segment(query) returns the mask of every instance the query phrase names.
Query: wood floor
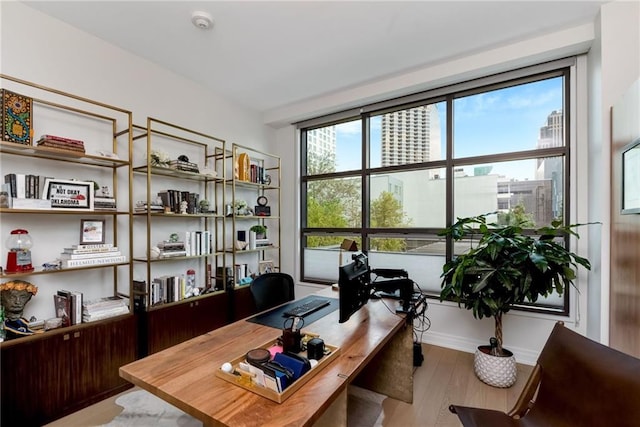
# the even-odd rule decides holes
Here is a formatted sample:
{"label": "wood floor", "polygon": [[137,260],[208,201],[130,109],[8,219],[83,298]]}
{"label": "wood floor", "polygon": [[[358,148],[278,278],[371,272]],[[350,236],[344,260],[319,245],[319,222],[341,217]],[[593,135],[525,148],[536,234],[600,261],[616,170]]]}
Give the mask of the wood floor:
{"label": "wood floor", "polygon": [[[473,372],[473,354],[423,344],[424,364],[415,370],[414,379],[414,403],[409,404],[389,398],[383,401],[383,416],[382,425],[386,427],[406,427],[410,426],[431,427],[460,427],[457,417],[449,412],[448,407],[451,403],[496,409],[505,411],[512,408],[533,367],[525,365],[518,365],[518,379],[515,385],[508,389],[499,389],[486,385],[477,379]],[[114,403],[117,396],[115,396],[47,425],[47,427],[80,427],[95,426],[107,423],[123,409]]]}

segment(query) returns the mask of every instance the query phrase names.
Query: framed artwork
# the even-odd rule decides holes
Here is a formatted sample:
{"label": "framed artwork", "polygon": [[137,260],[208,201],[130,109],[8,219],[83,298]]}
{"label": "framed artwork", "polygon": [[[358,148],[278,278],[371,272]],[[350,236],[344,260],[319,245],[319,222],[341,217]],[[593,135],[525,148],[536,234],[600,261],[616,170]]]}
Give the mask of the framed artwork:
{"label": "framed artwork", "polygon": [[80,244],[105,244],[105,220],[95,219],[81,219],[80,236]]}
{"label": "framed artwork", "polygon": [[640,138],[638,138],[624,148],[622,154],[622,205],[621,214],[640,214]]}
{"label": "framed artwork", "polygon": [[260,276],[261,275],[266,273],[270,273],[275,272],[274,268],[274,264],[272,260],[266,260],[264,261],[260,261],[258,267]]}
{"label": "framed artwork", "polygon": [[51,200],[51,209],[65,209],[90,210],[94,210],[94,183],[90,182],[66,180],[46,179],[43,198]]}

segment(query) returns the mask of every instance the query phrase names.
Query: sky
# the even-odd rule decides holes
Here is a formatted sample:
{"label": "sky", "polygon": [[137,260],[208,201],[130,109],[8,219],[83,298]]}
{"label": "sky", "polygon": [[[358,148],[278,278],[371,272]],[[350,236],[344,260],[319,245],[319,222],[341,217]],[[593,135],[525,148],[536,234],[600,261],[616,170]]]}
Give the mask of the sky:
{"label": "sky", "polygon": [[[456,99],[454,103],[454,150],[456,157],[463,157],[533,149],[536,148],[540,127],[544,125],[549,114],[555,110],[561,110],[563,106],[562,77],[542,81]],[[336,126],[338,171],[357,169],[360,165],[361,124],[359,120]],[[512,162],[494,165],[492,172],[521,180],[535,178],[535,160],[523,162]],[[376,166],[375,158],[379,164],[380,154],[380,128],[372,124],[371,137],[372,166]],[[441,151],[444,157],[446,134],[445,102],[437,104],[441,125]],[[473,168],[465,168],[466,174],[473,175]]]}

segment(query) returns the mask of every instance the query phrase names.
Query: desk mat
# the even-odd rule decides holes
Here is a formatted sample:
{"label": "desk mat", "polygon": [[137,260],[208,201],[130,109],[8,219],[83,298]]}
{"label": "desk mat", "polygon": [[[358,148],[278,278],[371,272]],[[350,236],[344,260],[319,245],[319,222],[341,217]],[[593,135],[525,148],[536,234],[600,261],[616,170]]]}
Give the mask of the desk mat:
{"label": "desk mat", "polygon": [[319,310],[304,317],[304,327],[309,325],[339,308],[339,300],[335,298],[324,297],[323,296],[310,295],[302,299],[293,301],[282,306],[277,307],[248,319],[247,321],[279,329],[283,329],[284,321],[288,318],[283,316],[283,313],[292,307],[304,304],[305,303],[312,299],[323,299],[329,301],[330,305],[324,307]]}

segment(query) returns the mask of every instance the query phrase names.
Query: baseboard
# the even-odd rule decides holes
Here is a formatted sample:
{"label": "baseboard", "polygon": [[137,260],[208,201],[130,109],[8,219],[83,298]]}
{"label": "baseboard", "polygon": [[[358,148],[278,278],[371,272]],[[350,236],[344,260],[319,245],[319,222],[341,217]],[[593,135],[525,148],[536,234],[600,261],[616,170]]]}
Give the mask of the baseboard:
{"label": "baseboard", "polygon": [[[430,331],[423,336],[422,342],[428,344],[452,349],[470,353],[474,353],[479,345],[486,345],[487,343],[483,341],[470,340],[465,338]],[[508,349],[514,353],[517,362],[519,363],[534,366],[538,358],[539,353],[532,350],[509,346]],[[424,363],[428,363],[428,359]]]}

